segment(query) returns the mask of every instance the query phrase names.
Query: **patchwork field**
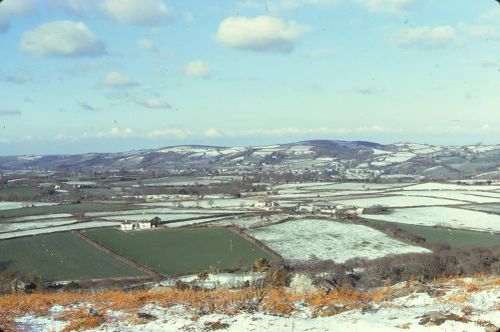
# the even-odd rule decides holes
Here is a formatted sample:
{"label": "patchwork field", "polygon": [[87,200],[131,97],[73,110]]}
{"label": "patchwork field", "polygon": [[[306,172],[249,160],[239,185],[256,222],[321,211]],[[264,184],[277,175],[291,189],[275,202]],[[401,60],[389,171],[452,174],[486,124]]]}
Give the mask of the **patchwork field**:
{"label": "patchwork field", "polygon": [[41,276],[45,281],[56,280],[76,280],[121,277],[136,277],[145,276],[142,272],[102,252],[73,234],[69,232],[46,235],[41,235],[16,239],[4,240],[0,241],[0,271],[4,268],[10,272],[15,272],[31,276]]}
{"label": "patchwork field", "polygon": [[416,208],[396,209],[387,214],[373,215],[363,215],[363,218],[370,219],[380,220],[398,223],[449,228],[468,229],[472,230],[485,231],[500,232],[500,219],[497,215],[481,212],[455,208],[445,207],[427,207],[423,208]]}
{"label": "patchwork field", "polygon": [[350,199],[339,199],[334,201],[338,204],[351,205],[362,207],[369,207],[375,205],[383,205],[389,207],[401,207],[422,206],[445,205],[465,204],[462,202],[440,198],[420,197],[402,196],[398,196],[389,196],[368,198]]}
{"label": "patchwork field", "polygon": [[158,229],[151,231],[140,231],[126,232],[116,229],[87,230],[82,233],[95,241],[119,254],[159,272],[167,275],[193,273],[207,270],[212,267],[219,270],[229,269],[250,268],[258,257],[264,257],[271,260],[271,256],[262,250],[258,246],[229,230],[220,228],[178,229]]}
{"label": "patchwork field", "polygon": [[90,202],[86,203],[53,205],[47,206],[39,206],[22,208],[5,210],[0,210],[0,219],[34,215],[54,214],[67,213],[82,213],[102,211],[120,211],[125,210],[138,209],[138,207],[129,204],[115,203],[99,203]]}
{"label": "patchwork field", "polygon": [[284,257],[289,262],[304,262],[315,259],[324,260],[332,260],[338,263],[342,263],[352,258],[362,258],[373,259],[385,256],[412,252],[419,253],[428,252],[428,250],[420,247],[414,246],[392,239],[383,233],[366,226],[343,223],[335,220],[315,219],[300,219],[246,231],[251,235],[264,243]]}
{"label": "patchwork field", "polygon": [[[459,248],[476,247],[485,248],[497,246],[500,246],[500,236],[486,232],[482,232],[466,230],[456,229],[439,228],[427,226],[399,223],[391,223],[411,234],[419,236],[426,239],[426,243],[433,244],[445,244],[453,248]],[[386,224],[390,222],[375,220],[371,219],[367,221],[372,224]]]}

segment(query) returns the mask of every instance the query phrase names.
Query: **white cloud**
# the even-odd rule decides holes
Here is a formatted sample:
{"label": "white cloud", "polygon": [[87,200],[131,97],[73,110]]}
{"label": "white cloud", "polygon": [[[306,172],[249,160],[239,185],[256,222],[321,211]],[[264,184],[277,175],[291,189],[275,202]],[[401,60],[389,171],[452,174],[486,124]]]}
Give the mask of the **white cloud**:
{"label": "white cloud", "polygon": [[81,56],[99,56],[106,52],[103,42],[82,22],[64,21],[56,21],[43,24],[36,28],[28,31],[23,34],[20,44],[21,50],[37,56],[70,56],[74,57]]}
{"label": "white cloud", "polygon": [[138,101],[139,104],[145,107],[149,108],[153,108],[168,109],[172,107],[167,103],[167,102],[162,99],[158,97],[154,97],[147,99]]}
{"label": "white cloud", "polygon": [[167,128],[163,129],[157,129],[149,132],[144,136],[151,138],[167,137],[184,138],[194,135],[193,131],[176,128]]}
{"label": "white cloud", "polygon": [[127,87],[134,86],[138,85],[138,83],[131,80],[129,78],[118,72],[110,72],[106,76],[105,75],[101,81],[102,84],[107,86],[110,87]]}
{"label": "white cloud", "polygon": [[99,132],[94,136],[101,137],[114,137],[127,138],[135,136],[135,132],[132,129],[128,128],[122,129],[115,127],[110,130],[110,131],[103,132]]}
{"label": "white cloud", "polygon": [[195,78],[210,78],[212,74],[212,71],[209,65],[205,62],[201,60],[197,60],[189,63],[185,66],[185,74],[190,77]]}
{"label": "white cloud", "polygon": [[431,48],[435,48],[448,46],[456,44],[458,40],[455,29],[450,26],[443,26],[431,27],[424,26],[420,27],[411,28],[400,31],[393,36],[393,40],[395,44],[401,47],[410,47],[417,46]]}
{"label": "white cloud", "polygon": [[80,16],[87,12],[95,9],[96,3],[90,1],[74,0],[48,0],[49,4],[57,9],[64,10],[76,16]]}
{"label": "white cloud", "polygon": [[111,17],[115,20],[121,23],[145,26],[156,26],[168,22],[172,17],[172,10],[161,0],[104,0],[101,5],[102,9]]}
{"label": "white cloud", "polygon": [[280,18],[269,16],[259,16],[254,18],[250,18],[238,16],[233,16],[225,19],[221,22],[215,37],[218,42],[228,47],[259,52],[279,52],[283,53],[290,52],[293,48],[296,41],[302,34],[310,30],[307,26],[301,25],[293,21],[285,22]]}
{"label": "white cloud", "polygon": [[24,16],[32,14],[34,11],[34,2],[31,0],[8,0],[1,3],[0,8],[0,32],[6,32],[10,28],[10,24],[13,17],[18,16]]}
{"label": "white cloud", "polygon": [[204,136],[211,138],[219,137],[223,136],[217,129],[213,128],[209,128],[204,132]]}

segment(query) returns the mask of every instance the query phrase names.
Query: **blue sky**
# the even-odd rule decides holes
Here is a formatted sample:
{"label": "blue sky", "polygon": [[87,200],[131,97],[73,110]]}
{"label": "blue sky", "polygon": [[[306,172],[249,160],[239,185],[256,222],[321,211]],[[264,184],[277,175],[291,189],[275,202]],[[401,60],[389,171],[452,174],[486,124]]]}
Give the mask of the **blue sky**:
{"label": "blue sky", "polygon": [[215,1],[133,0],[3,0],[0,8],[0,155],[68,153],[118,151],[182,144],[251,145],[314,139],[368,140],[386,143],[405,141],[438,144],[500,143],[500,7],[495,0],[268,0]]}

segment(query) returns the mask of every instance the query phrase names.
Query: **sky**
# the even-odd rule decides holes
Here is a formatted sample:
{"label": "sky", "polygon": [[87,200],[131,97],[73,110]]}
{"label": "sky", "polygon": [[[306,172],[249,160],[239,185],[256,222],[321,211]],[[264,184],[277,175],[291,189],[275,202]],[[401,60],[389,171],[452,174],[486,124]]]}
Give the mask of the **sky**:
{"label": "sky", "polygon": [[500,5],[494,0],[210,0],[4,0],[0,5],[0,155],[35,154],[63,154],[122,151],[188,144],[244,146],[291,142],[311,139],[362,140],[382,143],[413,142],[443,145],[500,144]]}

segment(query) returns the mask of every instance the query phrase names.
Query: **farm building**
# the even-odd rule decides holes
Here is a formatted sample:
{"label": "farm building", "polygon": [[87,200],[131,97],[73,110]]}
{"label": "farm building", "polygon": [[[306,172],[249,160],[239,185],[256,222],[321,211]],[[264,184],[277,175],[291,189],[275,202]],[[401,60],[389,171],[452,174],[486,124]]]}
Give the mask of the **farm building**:
{"label": "farm building", "polygon": [[140,230],[156,228],[157,226],[158,225],[150,221],[147,221],[143,220],[145,221],[133,222],[126,221],[120,225],[120,229],[124,231],[133,230]]}
{"label": "farm building", "polygon": [[149,221],[143,221],[138,223],[138,228],[141,229],[151,229],[152,227],[152,223]]}
{"label": "farm building", "polygon": [[270,210],[275,208],[278,206],[277,202],[276,202],[269,200],[261,200],[263,201],[259,201],[254,204],[254,207],[259,208],[261,208],[266,210]]}
{"label": "farm building", "polygon": [[134,229],[134,225],[133,223],[125,222],[120,225],[120,229],[125,231],[126,230],[132,230]]}

